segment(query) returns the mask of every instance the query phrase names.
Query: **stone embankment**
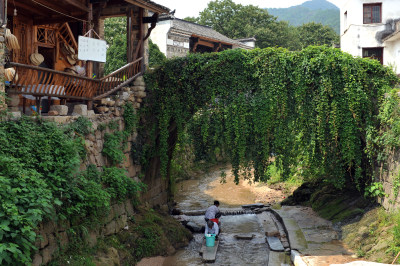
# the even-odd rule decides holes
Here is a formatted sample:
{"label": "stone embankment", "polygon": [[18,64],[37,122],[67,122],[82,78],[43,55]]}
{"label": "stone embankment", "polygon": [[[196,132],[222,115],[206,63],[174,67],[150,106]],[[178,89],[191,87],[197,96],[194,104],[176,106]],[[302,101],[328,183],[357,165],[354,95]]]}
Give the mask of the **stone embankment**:
{"label": "stone embankment", "polygon": [[[101,170],[103,166],[110,167],[110,163],[107,158],[103,153],[104,139],[105,134],[112,134],[116,131],[120,131],[124,130],[123,112],[123,105],[130,103],[138,111],[144,98],[146,96],[144,79],[140,76],[131,87],[125,87],[115,94],[98,102],[94,103],[94,110],[88,110],[87,105],[81,104],[55,105],[51,106],[48,116],[42,116],[43,119],[55,122],[59,124],[67,124],[75,121],[78,117],[83,116],[90,120],[92,124],[91,133],[85,137],[85,146],[87,153],[86,161],[83,161],[80,168],[83,170],[89,165],[94,165]],[[62,248],[67,247],[70,241],[68,232],[71,227],[70,221],[65,221],[57,223],[52,221],[48,221],[41,224],[38,229],[38,233],[41,237],[36,244],[38,250],[34,258],[33,265],[40,265],[49,263],[52,259],[54,254]],[[128,200],[122,203],[111,203],[111,209],[109,215],[102,220],[97,228],[88,228],[87,240],[90,245],[95,245],[97,238],[114,234],[122,231],[127,225],[128,219],[135,214],[131,201]],[[142,172],[142,167],[133,157],[132,146],[137,145],[137,132],[133,131],[129,137],[123,151],[125,157],[124,161],[119,167],[126,169],[128,177],[138,180]],[[148,192],[142,196],[153,206],[157,204],[161,205],[167,203],[167,193],[165,180],[156,181],[152,180],[148,185]],[[110,123],[117,124],[116,129],[111,129],[107,127]],[[142,180],[145,184],[147,180]]]}

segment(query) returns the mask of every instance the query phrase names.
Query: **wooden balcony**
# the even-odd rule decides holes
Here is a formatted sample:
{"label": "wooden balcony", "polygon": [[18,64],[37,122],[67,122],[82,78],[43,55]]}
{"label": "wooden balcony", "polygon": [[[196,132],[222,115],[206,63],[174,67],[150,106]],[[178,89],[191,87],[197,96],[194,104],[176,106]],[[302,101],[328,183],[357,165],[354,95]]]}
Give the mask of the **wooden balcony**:
{"label": "wooden balcony", "polygon": [[139,76],[143,74],[143,58],[139,58],[105,77],[100,79],[92,79],[85,77],[72,74],[34,66],[17,63],[11,63],[11,67],[15,68],[16,74],[10,84],[10,93],[25,95],[31,95],[37,97],[55,97],[63,99],[77,99],[91,101],[98,100],[111,94],[123,87],[127,85]]}

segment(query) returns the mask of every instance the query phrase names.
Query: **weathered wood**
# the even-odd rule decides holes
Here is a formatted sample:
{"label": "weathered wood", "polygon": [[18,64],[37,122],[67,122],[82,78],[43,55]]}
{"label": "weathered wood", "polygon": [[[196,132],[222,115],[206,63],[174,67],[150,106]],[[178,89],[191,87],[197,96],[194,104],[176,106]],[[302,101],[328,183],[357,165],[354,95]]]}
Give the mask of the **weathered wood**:
{"label": "weathered wood", "polygon": [[128,84],[142,74],[141,69],[143,58],[138,59],[101,79],[92,79],[63,72],[35,66],[16,63],[11,63],[11,66],[15,68],[19,79],[11,82],[13,90],[18,94],[25,94],[37,96],[49,96],[70,99],[74,99],[97,100],[107,96],[124,86]]}
{"label": "weathered wood", "polygon": [[90,11],[89,10],[89,9],[86,5],[82,4],[82,2],[75,0],[64,0],[65,2],[69,4],[86,12]]}
{"label": "weathered wood", "polygon": [[215,262],[216,258],[217,250],[218,250],[219,242],[218,240],[215,240],[215,245],[212,247],[207,247],[204,239],[203,246],[204,244],[204,249],[202,246],[202,258],[203,262],[209,263],[214,262]]}
{"label": "weathered wood", "polygon": [[140,7],[144,9],[146,9],[156,13],[160,13],[161,14],[170,12],[168,8],[163,8],[162,6],[143,0],[124,0],[127,2]]}

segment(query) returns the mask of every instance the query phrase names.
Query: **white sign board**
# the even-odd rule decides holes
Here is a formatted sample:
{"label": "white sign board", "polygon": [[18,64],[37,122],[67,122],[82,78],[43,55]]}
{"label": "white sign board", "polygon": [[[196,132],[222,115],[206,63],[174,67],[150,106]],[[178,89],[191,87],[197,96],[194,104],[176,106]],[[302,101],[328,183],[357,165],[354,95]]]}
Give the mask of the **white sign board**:
{"label": "white sign board", "polygon": [[78,41],[78,59],[80,60],[102,62],[106,62],[106,41],[82,36],[79,36]]}

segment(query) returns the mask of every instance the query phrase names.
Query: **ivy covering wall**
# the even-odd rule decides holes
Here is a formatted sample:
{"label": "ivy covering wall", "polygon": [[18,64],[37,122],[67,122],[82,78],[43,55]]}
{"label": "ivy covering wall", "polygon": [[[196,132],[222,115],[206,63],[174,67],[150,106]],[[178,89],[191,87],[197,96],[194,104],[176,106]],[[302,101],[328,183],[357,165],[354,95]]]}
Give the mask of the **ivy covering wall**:
{"label": "ivy covering wall", "polygon": [[[104,167],[100,171],[95,165],[90,165],[83,172],[78,169],[86,157],[85,136],[92,132],[92,123],[86,118],[80,117],[74,122],[65,126],[58,126],[54,123],[43,121],[38,118],[24,117],[17,121],[5,121],[0,123],[0,265],[30,265],[35,249],[35,242],[41,238],[38,234],[38,227],[40,223],[47,221],[61,222],[67,220],[72,224],[67,233],[72,234],[70,238],[76,241],[82,236],[78,233],[87,228],[97,228],[101,226],[103,220],[109,213],[111,203],[122,202],[132,198],[133,204],[137,202],[139,192],[145,189],[145,185],[128,177],[125,170],[116,166]],[[124,136],[133,132],[134,123],[132,105],[126,105],[124,115],[125,127]]]}
{"label": "ivy covering wall", "polygon": [[[356,186],[361,190],[373,180],[374,161],[377,155],[380,122],[379,109],[382,105],[384,93],[391,90],[397,80],[395,74],[375,60],[356,58],[337,49],[322,47],[310,47],[299,52],[292,52],[279,48],[256,49],[252,51],[234,50],[210,54],[192,54],[185,58],[178,58],[168,61],[157,70],[147,75],[146,82],[151,95],[147,110],[157,117],[157,124],[151,123],[152,132],[160,132],[153,136],[153,146],[149,149],[152,154],[161,158],[161,166],[163,175],[167,176],[171,150],[175,144],[171,140],[178,139],[190,119],[196,119],[199,126],[199,141],[203,141],[208,148],[223,147],[232,163],[236,183],[241,176],[248,178],[251,174],[255,181],[268,180],[268,169],[272,156],[284,176],[288,176],[290,171],[300,169],[306,177],[332,183],[338,187],[342,187],[347,184]],[[178,137],[173,136],[177,131]]]}

